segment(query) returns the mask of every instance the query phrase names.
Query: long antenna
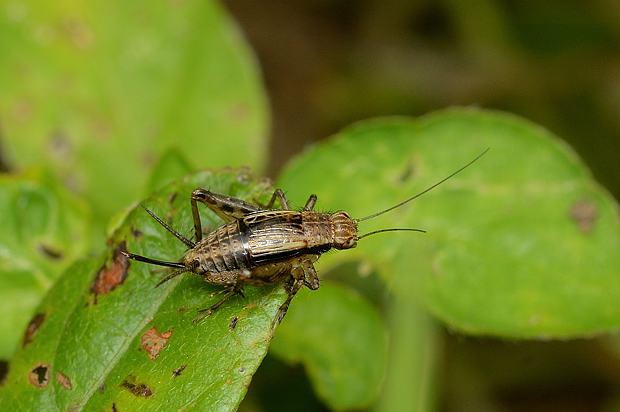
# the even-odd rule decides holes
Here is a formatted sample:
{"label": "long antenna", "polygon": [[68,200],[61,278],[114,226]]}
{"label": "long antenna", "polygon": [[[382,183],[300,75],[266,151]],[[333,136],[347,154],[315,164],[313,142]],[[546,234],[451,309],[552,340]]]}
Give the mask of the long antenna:
{"label": "long antenna", "polygon": [[175,230],[153,212],[147,208],[142,205],[142,206],[147,213],[162,226],[169,232],[191,249],[194,248],[196,244],[192,241],[188,239],[180,233]]}
{"label": "long antenna", "polygon": [[359,222],[371,219],[393,210],[404,205],[409,202],[421,196],[430,191],[461,172],[468,167],[474,163],[478,160],[491,149],[487,148],[480,154],[475,158],[457,170],[441,180],[419,193],[393,206],[386,209],[358,219],[353,219],[358,222]]}
{"label": "long antenna", "polygon": [[379,233],[385,232],[400,231],[410,231],[417,232],[426,233],[426,230],[421,229],[401,228],[390,228],[386,229],[382,229],[370,232],[358,237],[357,240],[359,240],[365,237]]}
{"label": "long antenna", "polygon": [[174,268],[186,268],[185,264],[178,262],[173,262],[163,261],[146,257],[128,252],[122,250],[121,253],[128,258],[134,260],[140,261],[146,263],[162,266]]}

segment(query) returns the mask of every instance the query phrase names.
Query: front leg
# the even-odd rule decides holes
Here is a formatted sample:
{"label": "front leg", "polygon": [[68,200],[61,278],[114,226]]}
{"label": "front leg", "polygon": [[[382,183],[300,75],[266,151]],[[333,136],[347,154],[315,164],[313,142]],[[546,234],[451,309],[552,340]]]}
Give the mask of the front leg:
{"label": "front leg", "polygon": [[272,324],[272,332],[281,321],[282,321],[288,310],[290,303],[301,287],[305,285],[311,290],[315,290],[319,288],[319,280],[312,263],[317,260],[318,256],[312,255],[308,255],[294,264],[291,270],[291,276],[285,285],[288,295],[286,300],[279,308],[275,318]]}

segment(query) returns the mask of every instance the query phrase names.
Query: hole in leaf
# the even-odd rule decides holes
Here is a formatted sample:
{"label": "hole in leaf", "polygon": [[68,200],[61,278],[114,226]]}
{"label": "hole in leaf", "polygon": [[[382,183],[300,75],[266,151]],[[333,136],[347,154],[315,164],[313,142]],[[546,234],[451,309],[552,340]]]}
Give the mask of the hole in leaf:
{"label": "hole in leaf", "polygon": [[40,364],[31,370],[28,377],[29,381],[33,386],[40,387],[45,387],[49,382],[49,369],[48,365],[44,364]]}

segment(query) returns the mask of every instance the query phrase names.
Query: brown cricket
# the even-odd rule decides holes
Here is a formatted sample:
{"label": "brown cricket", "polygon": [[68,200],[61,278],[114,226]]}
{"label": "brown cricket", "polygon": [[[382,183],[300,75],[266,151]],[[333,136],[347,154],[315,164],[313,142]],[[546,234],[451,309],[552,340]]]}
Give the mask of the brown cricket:
{"label": "brown cricket", "polygon": [[[354,248],[359,240],[367,236],[390,231],[410,231],[425,232],[420,229],[397,228],[376,230],[362,235],[358,235],[358,223],[378,216],[400,207],[428,192],[467,168],[486,153],[488,149],[448,176],[419,193],[391,207],[361,218],[351,218],[347,212],[324,213],[313,211],[317,198],[313,193],[301,211],[291,210],[283,190],[276,189],[267,205],[263,207],[235,198],[200,188],[194,190],[190,198],[194,225],[195,241],[190,240],[175,230],[150,210],[145,208],[146,212],[161,225],[189,248],[181,260],[177,262],[164,261],[138,255],[128,252],[122,252],[130,259],[175,269],[161,280],[157,286],[185,272],[190,272],[202,276],[206,282],[224,286],[222,298],[210,307],[200,310],[201,314],[197,321],[209,315],[234,294],[243,294],[243,286],[247,284],[262,285],[285,281],[288,297],[280,307],[274,323],[279,323],[284,316],[292,299],[303,285],[314,291],[319,288],[319,279],[313,264],[321,255],[332,248],[338,250]],[[223,225],[203,236],[202,226],[197,203],[202,202],[225,221]],[[282,209],[273,209],[276,199],[280,204]]]}

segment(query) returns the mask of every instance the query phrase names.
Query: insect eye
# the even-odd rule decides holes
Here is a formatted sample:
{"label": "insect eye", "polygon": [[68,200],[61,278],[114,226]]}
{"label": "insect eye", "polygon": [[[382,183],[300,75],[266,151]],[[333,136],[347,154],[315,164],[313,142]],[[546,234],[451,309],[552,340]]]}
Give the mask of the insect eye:
{"label": "insect eye", "polygon": [[200,265],[200,261],[197,259],[193,259],[195,260],[192,260],[191,264],[192,268],[198,268]]}

